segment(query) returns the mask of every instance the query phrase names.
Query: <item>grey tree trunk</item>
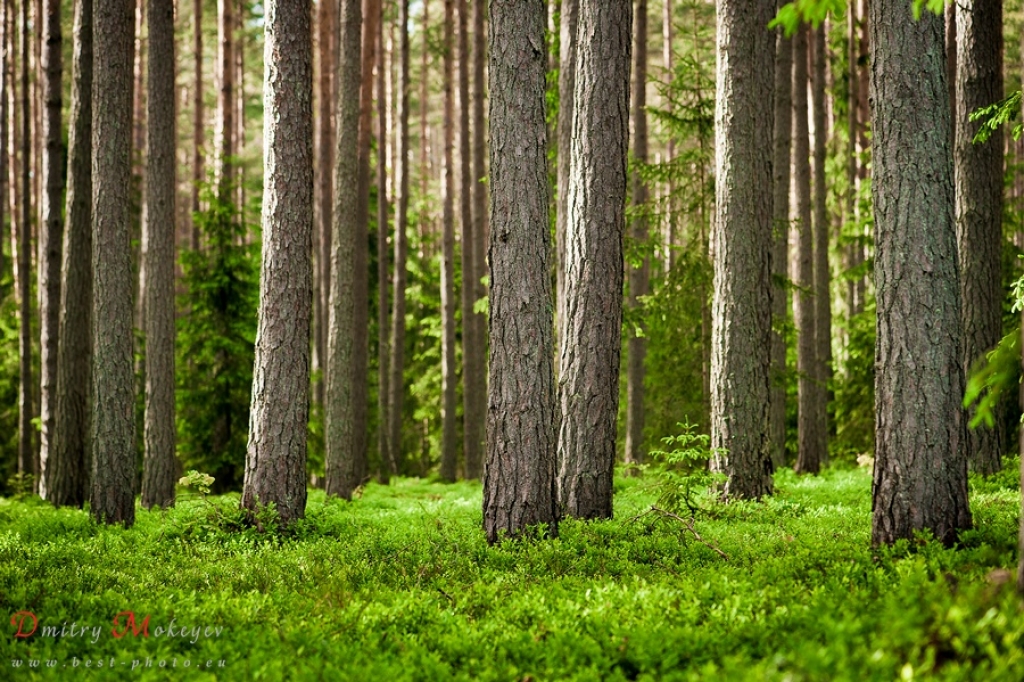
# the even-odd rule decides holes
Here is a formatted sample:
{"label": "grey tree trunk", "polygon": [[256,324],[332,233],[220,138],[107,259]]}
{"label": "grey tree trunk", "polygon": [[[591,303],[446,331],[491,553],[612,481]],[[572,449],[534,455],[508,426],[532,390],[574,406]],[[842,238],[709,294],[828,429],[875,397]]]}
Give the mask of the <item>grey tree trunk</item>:
{"label": "grey tree trunk", "polygon": [[72,82],[69,122],[67,191],[65,199],[67,228],[64,233],[57,373],[57,394],[52,449],[46,469],[46,498],[56,506],[82,506],[85,500],[90,446],[90,402],[92,335],[91,321],[92,313],[92,71],[93,57],[92,0],[79,0],[75,4],[73,40]]}
{"label": "grey tree trunk", "polygon": [[559,400],[561,417],[558,442],[559,472],[558,481],[559,501],[565,514],[584,519],[612,517],[612,479],[615,460],[622,317],[623,255],[627,169],[632,8],[630,0],[584,0],[580,1],[578,35],[588,39],[579,41],[576,55],[575,108],[573,120],[566,251],[564,317],[559,322]]}
{"label": "grey tree trunk", "polygon": [[[473,296],[475,302],[488,295],[483,281],[487,273],[486,243],[488,238],[488,191],[486,158],[487,152],[487,134],[484,107],[486,97],[485,78],[485,62],[487,58],[487,38],[485,20],[485,0],[473,0],[473,75],[470,94],[472,123],[472,202],[472,216],[474,235],[473,245],[474,249]],[[487,321],[484,313],[474,312],[471,317],[475,330],[476,344],[471,349],[467,360],[475,385],[473,391],[481,406],[485,407],[487,398]],[[474,471],[467,471],[467,477],[482,478],[486,433],[486,415],[482,409],[475,424],[478,431],[474,439],[479,443],[480,454]]]}
{"label": "grey tree trunk", "polygon": [[[1001,340],[1002,332],[1002,289],[1003,151],[1002,127],[997,128],[988,143],[974,145],[972,140],[980,124],[968,121],[969,113],[1003,98],[1002,53],[1002,0],[970,0],[956,5],[957,40],[959,44],[956,74],[955,162],[956,226],[961,280],[960,287],[964,336],[963,365],[967,371]],[[997,408],[995,428],[982,427],[968,432],[966,444],[969,465],[977,472],[987,475],[999,471],[1004,447],[1003,438],[1007,420],[1007,406],[1004,401]]]}
{"label": "grey tree trunk", "polygon": [[386,97],[385,76],[387,65],[383,28],[384,18],[382,4],[378,8],[376,65],[377,73],[377,115],[379,132],[377,146],[377,209],[378,323],[378,451],[381,469],[381,479],[385,481],[392,475],[397,474],[397,467],[392,459],[388,441],[388,421],[389,407],[387,386],[390,375],[388,365],[390,359],[389,342],[388,290],[390,283],[387,250],[388,222],[389,211],[388,207],[387,166],[388,162],[387,143],[389,135],[387,119],[388,102]]}
{"label": "grey tree trunk", "polygon": [[234,63],[234,0],[218,0],[218,44],[216,70],[218,93],[216,118],[214,134],[215,142],[216,165],[215,169],[219,193],[222,200],[230,201],[235,197],[225,192],[233,179],[233,157],[236,152],[234,145],[235,138]]}
{"label": "grey tree trunk", "polygon": [[62,101],[62,41],[60,15],[60,3],[56,0],[47,0],[43,20],[43,32],[45,47],[42,53],[43,87],[45,106],[42,135],[45,141],[42,159],[43,187],[39,252],[40,256],[38,289],[40,308],[40,423],[40,495],[46,498],[46,472],[51,451],[56,408],[57,365],[60,315],[61,253],[63,234],[63,220],[61,202],[64,189],[64,161],[61,119]]}
{"label": "grey tree trunk", "polygon": [[828,128],[826,123],[825,74],[827,59],[824,24],[811,32],[811,72],[812,116],[814,132],[812,156],[813,194],[814,199],[813,222],[814,259],[813,280],[815,360],[814,375],[814,387],[816,398],[813,404],[816,440],[814,448],[819,456],[819,466],[828,463],[828,436],[829,430],[827,417],[828,385],[831,374],[831,340],[832,328],[830,282],[828,254],[830,222],[826,202],[827,195],[826,180],[826,139]]}
{"label": "grey tree trunk", "polygon": [[[200,184],[205,180],[204,157],[203,146],[204,142],[203,85],[203,57],[202,20],[203,0],[194,0],[193,8],[194,64],[195,78],[193,84],[193,101],[194,105],[193,126],[193,176],[191,211],[196,212],[201,210],[200,195]],[[193,219],[190,245],[193,250],[198,250],[200,245],[200,232],[198,226]]]}
{"label": "grey tree trunk", "polygon": [[772,109],[765,110],[765,103],[771,101],[774,78],[774,60],[765,57],[773,52],[774,35],[764,28],[774,14],[774,1],[762,0],[754,3],[724,0],[717,7],[718,58],[716,112],[716,211],[711,248],[714,266],[711,363],[711,401],[712,447],[718,450],[711,463],[712,469],[726,475],[725,495],[738,498],[758,498],[772,493],[772,465],[769,435],[769,404],[771,327],[772,173],[773,140],[763,130],[773,130]]}
{"label": "grey tree trunk", "polygon": [[310,319],[312,300],[311,242],[313,225],[312,108],[312,62],[311,3],[307,0],[271,0],[267,3],[265,24],[264,121],[263,250],[249,438],[241,505],[252,513],[273,502],[282,525],[288,525],[304,515],[306,499],[306,468],[309,392]]}
{"label": "grey tree trunk", "polygon": [[147,276],[144,297],[146,351],[144,436],[145,448],[142,487],[142,505],[147,508],[158,506],[165,508],[173,505],[179,467],[175,455],[175,303],[174,280],[175,243],[176,142],[174,0],[148,0],[149,43],[146,148],[147,165],[145,222],[143,228],[143,257]]}
{"label": "grey tree trunk", "polygon": [[19,307],[19,374],[20,378],[19,395],[19,420],[18,471],[33,477],[38,473],[35,464],[34,427],[32,423],[34,416],[34,404],[31,317],[32,303],[31,299],[32,235],[31,223],[33,191],[31,181],[31,117],[29,77],[29,23],[28,0],[22,0],[19,33],[20,76],[21,86],[19,91],[20,119],[20,163],[18,179],[21,193],[17,204],[20,214],[17,223],[18,245],[16,283]]}
{"label": "grey tree trunk", "polygon": [[576,69],[577,33],[580,0],[562,0],[560,8],[559,71],[558,91],[559,103],[557,123],[556,230],[556,331],[564,319],[566,240],[569,217],[569,188],[571,173],[571,151]]}
{"label": "grey tree trunk", "polygon": [[444,101],[443,118],[443,152],[444,172],[442,190],[443,213],[442,218],[441,309],[442,328],[441,349],[442,379],[442,446],[440,468],[440,478],[447,482],[455,481],[457,473],[456,390],[457,386],[455,342],[454,237],[454,178],[453,157],[454,135],[454,71],[453,0],[445,0],[443,78]]}
{"label": "grey tree trunk", "polygon": [[133,525],[136,469],[135,448],[132,306],[133,280],[130,237],[130,202],[134,8],[132,0],[98,0],[94,3],[93,124],[92,136],[93,216],[93,305],[92,326],[93,340],[91,441],[92,448],[91,513],[98,522]]}
{"label": "grey tree trunk", "polygon": [[[356,383],[366,379],[365,362],[360,368],[360,340],[365,339],[356,328],[356,316],[366,322],[366,261],[359,258],[360,248],[365,249],[366,233],[360,226],[356,208],[359,202],[359,162],[358,155],[362,10],[360,0],[342,0],[339,15],[339,41],[337,121],[335,158],[333,227],[326,366],[325,443],[326,493],[349,499],[361,481],[365,458],[365,394]],[[357,291],[359,280],[364,282],[362,290]]]}
{"label": "grey tree trunk", "polygon": [[404,362],[408,236],[409,182],[409,100],[410,78],[409,0],[399,0],[399,33],[398,120],[396,161],[397,191],[396,222],[394,244],[393,306],[390,335],[390,378],[388,384],[388,444],[390,460],[398,471],[403,458],[401,429],[404,395]]}
{"label": "grey tree trunk", "polygon": [[912,539],[915,531],[929,530],[943,543],[954,542],[957,532],[972,525],[968,504],[964,414],[961,406],[964,384],[953,184],[949,128],[950,124],[943,41],[943,18],[924,13],[919,21],[912,21],[910,7],[900,0],[871,0],[870,11],[873,56],[871,77],[873,192],[875,218],[877,321],[875,398],[876,423],[872,539],[875,545],[890,544],[901,538]]}
{"label": "grey tree trunk", "polygon": [[770,441],[773,465],[777,470],[786,464],[786,398],[787,346],[785,336],[781,332],[789,317],[789,298],[786,285],[789,279],[788,237],[790,224],[789,206],[793,133],[792,127],[793,43],[780,28],[775,41],[773,164],[773,236],[772,259],[772,303],[773,327],[771,343]]}
{"label": "grey tree trunk", "polygon": [[553,326],[551,314],[550,233],[548,218],[547,137],[545,118],[545,75],[547,58],[544,43],[546,14],[544,0],[491,0],[491,44],[489,74],[491,140],[490,325],[490,378],[487,421],[487,460],[484,477],[483,512],[486,537],[492,544],[504,536],[516,537],[532,526],[546,524],[549,535],[557,534],[555,474],[556,462],[556,415],[553,368]]}
{"label": "grey tree trunk", "polygon": [[[628,340],[626,434],[624,459],[627,464],[644,462],[644,388],[646,340],[643,335],[646,325],[639,325],[641,332],[629,327],[626,332]],[[640,166],[648,163],[648,150],[646,106],[647,54],[647,0],[636,0],[634,21],[632,118],[634,139],[633,148],[634,161]],[[648,198],[648,189],[639,169],[634,169],[632,177],[632,204],[637,212],[632,222],[632,240],[645,249],[648,238],[648,222],[644,212]],[[645,255],[639,267],[628,267],[629,284],[628,303],[631,313],[642,316],[641,298],[649,294],[650,258]]]}

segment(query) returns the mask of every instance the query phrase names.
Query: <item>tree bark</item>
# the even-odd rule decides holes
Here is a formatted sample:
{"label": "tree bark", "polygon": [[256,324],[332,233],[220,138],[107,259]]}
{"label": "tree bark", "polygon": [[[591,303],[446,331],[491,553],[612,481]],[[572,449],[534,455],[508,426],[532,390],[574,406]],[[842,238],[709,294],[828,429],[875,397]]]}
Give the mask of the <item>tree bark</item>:
{"label": "tree bark", "polygon": [[579,11],[578,42],[569,195],[569,220],[567,225],[564,318],[560,321],[559,346],[559,399],[561,414],[558,443],[559,465],[559,500],[565,514],[584,519],[612,517],[612,477],[615,460],[621,342],[623,267],[623,242],[627,173],[632,6],[630,0],[581,0]]}
{"label": "tree bark", "polygon": [[38,286],[40,302],[40,423],[40,495],[46,498],[46,472],[50,457],[55,423],[57,370],[60,313],[61,253],[63,234],[63,220],[61,202],[64,189],[64,161],[61,119],[62,101],[62,41],[59,0],[47,0],[42,29],[46,47],[42,54],[43,88],[45,103],[42,134],[45,141],[42,161],[43,187],[39,252],[41,257]]}
{"label": "tree bark", "polygon": [[218,0],[218,45],[216,67],[216,78],[218,90],[217,115],[214,134],[216,162],[215,171],[219,195],[223,201],[230,201],[234,198],[227,192],[233,178],[232,159],[236,152],[234,148],[235,131],[234,98],[234,42],[233,35],[235,23],[234,18],[234,0]]}
{"label": "tree bark", "polygon": [[387,242],[388,232],[388,217],[387,140],[389,136],[387,121],[387,107],[385,75],[387,67],[383,28],[384,20],[383,3],[378,6],[376,69],[377,73],[377,116],[379,133],[377,147],[377,203],[378,315],[378,451],[381,469],[381,479],[385,481],[392,475],[398,474],[388,444],[388,419],[389,408],[387,387],[389,378],[388,364],[390,359],[389,340],[388,290],[390,283]]}
{"label": "tree bark", "polygon": [[[319,48],[320,66],[319,81],[320,93],[317,149],[319,156],[317,175],[319,194],[319,220],[316,237],[319,247],[316,252],[317,260],[318,298],[313,301],[316,308],[315,353],[316,361],[314,368],[323,369],[325,362],[329,297],[331,272],[331,227],[333,220],[332,176],[334,167],[334,154],[335,134],[333,117],[337,102],[335,85],[337,40],[336,2],[329,0],[320,0],[319,5]],[[314,387],[314,401],[322,406],[324,401],[324,382],[322,378]]]}
{"label": "tree bark", "polygon": [[[192,198],[191,209],[193,213],[199,212],[201,208],[200,197],[200,185],[205,180],[204,157],[203,146],[204,142],[203,69],[202,16],[203,0],[194,0],[193,8],[194,58],[194,65],[195,77],[193,85],[194,110],[193,125],[193,183],[191,193]],[[193,218],[191,237],[191,250],[198,250],[200,246],[200,230]]]}
{"label": "tree bark", "polygon": [[312,108],[312,64],[311,3],[307,0],[271,0],[267,3],[265,24],[264,139],[263,248],[250,429],[241,506],[254,514],[263,505],[275,504],[280,524],[288,525],[304,515],[306,499],[306,449],[309,400],[310,319],[312,296],[311,240],[313,225]]}
{"label": "tree bark", "polygon": [[576,71],[577,34],[580,0],[562,0],[560,9],[559,74],[558,88],[559,102],[557,123],[556,228],[556,332],[560,327],[565,314],[565,280],[566,240],[569,218],[569,189],[571,174],[571,153]]}
{"label": "tree bark", "polygon": [[773,140],[762,131],[773,128],[771,108],[766,115],[765,102],[771,101],[775,61],[763,57],[772,52],[774,36],[764,28],[774,13],[774,2],[763,0],[752,4],[735,0],[723,0],[718,7],[718,59],[715,131],[716,137],[716,215],[713,225],[714,294],[712,316],[711,383],[712,469],[727,476],[724,492],[728,497],[759,498],[772,493],[772,463],[768,431],[771,326],[772,174]]}
{"label": "tree bark", "polygon": [[32,421],[34,416],[31,314],[31,247],[31,212],[33,195],[31,180],[31,105],[29,81],[29,0],[22,0],[20,6],[19,53],[21,61],[19,101],[20,109],[20,154],[19,179],[21,193],[17,206],[20,211],[17,227],[18,242],[16,287],[18,291],[19,315],[19,373],[20,377],[19,400],[19,448],[18,471],[34,477],[37,472],[35,465],[34,428]]}
{"label": "tree bark", "polygon": [[130,208],[132,86],[132,60],[134,19],[133,0],[95,0],[94,11],[93,145],[92,150],[93,200],[93,278],[92,453],[92,490],[90,504],[93,517],[99,522],[129,526],[134,523],[135,465],[134,382],[132,358],[132,298],[133,284],[129,220]]}
{"label": "tree bark", "polygon": [[814,447],[819,456],[819,466],[828,463],[828,428],[827,409],[829,393],[828,386],[831,375],[831,340],[832,328],[830,282],[828,254],[830,222],[826,202],[826,139],[827,135],[825,89],[825,69],[828,58],[825,39],[825,25],[811,31],[811,83],[813,134],[812,166],[814,207],[813,216],[813,249],[814,255],[813,280],[815,360],[814,371],[814,389],[816,398],[812,407],[816,439]]}
{"label": "tree bark", "polygon": [[47,499],[57,506],[82,506],[85,501],[90,445],[90,400],[92,340],[91,320],[92,316],[92,81],[93,59],[92,0],[78,0],[75,4],[73,39],[72,85],[69,120],[67,193],[65,199],[67,228],[64,233],[57,372],[57,391],[52,453],[48,461],[45,484]]}
{"label": "tree bark", "polygon": [[[956,5],[957,39],[959,43],[959,57],[956,72],[955,164],[954,168],[957,242],[961,275],[960,287],[964,338],[963,365],[967,371],[1001,340],[1002,334],[1002,304],[1004,293],[1002,285],[1003,157],[1003,134],[1000,126],[985,144],[972,144],[980,123],[968,121],[969,113],[1003,98],[1002,53],[1002,2],[970,0]],[[988,475],[1000,470],[1004,446],[1003,435],[1008,416],[1005,402],[997,406],[995,428],[982,427],[968,432],[966,444],[969,465],[977,472]]]}
{"label": "tree bark", "polygon": [[325,445],[326,493],[348,499],[361,482],[365,463],[365,382],[366,376],[365,357],[365,335],[359,332],[357,320],[366,323],[366,260],[358,257],[366,245],[365,223],[360,223],[357,208],[361,200],[359,178],[359,122],[362,7],[361,0],[342,0],[339,15],[339,41],[337,121],[335,159],[332,251],[326,364]]}
{"label": "tree bark", "polygon": [[[472,125],[472,152],[473,156],[472,173],[472,216],[474,235],[474,262],[475,271],[472,275],[474,286],[474,302],[488,296],[484,280],[487,274],[486,244],[488,239],[488,190],[486,158],[487,154],[487,125],[484,108],[487,95],[485,84],[485,64],[487,57],[487,37],[485,21],[486,9],[485,0],[473,0],[473,74],[470,93]],[[473,389],[481,406],[486,406],[487,384],[487,347],[488,343],[487,320],[483,313],[474,311],[471,319],[474,326],[477,343],[473,347],[467,361],[471,369],[471,374],[478,385]],[[478,416],[479,432],[476,437],[481,453],[477,471],[466,474],[473,478],[481,478],[486,438],[486,413]]]}
{"label": "tree bark", "polygon": [[145,449],[142,488],[142,505],[147,508],[158,506],[165,508],[174,505],[178,468],[175,453],[175,303],[174,292],[176,163],[175,152],[176,138],[174,14],[174,0],[148,0],[149,44],[146,146],[147,166],[146,205],[142,255],[147,273],[145,296],[145,406],[144,429]]}
{"label": "tree bark", "polygon": [[485,532],[489,543],[523,534],[529,527],[544,524],[549,535],[557,534],[555,475],[556,459],[556,415],[553,368],[553,325],[551,316],[550,233],[548,218],[547,137],[545,118],[545,75],[547,55],[544,48],[545,4],[542,0],[492,0],[489,75],[491,137],[490,298],[490,379],[487,421],[487,461],[484,477],[483,511]]}
{"label": "tree bark", "polygon": [[[646,351],[645,324],[641,324],[643,305],[640,299],[649,293],[650,259],[647,254],[648,228],[647,216],[642,212],[647,209],[648,189],[639,168],[635,168],[632,175],[632,204],[636,212],[632,224],[632,238],[635,248],[642,249],[644,253],[640,267],[628,267],[629,286],[628,305],[631,313],[639,318],[634,327],[627,328],[628,345],[626,430],[625,439],[625,461],[628,465],[644,462],[644,366]],[[633,58],[634,64],[632,108],[634,142],[633,149],[634,162],[639,166],[648,164],[648,149],[646,107],[647,54],[647,0],[637,0],[635,5]]]}
{"label": "tree bark", "polygon": [[913,22],[909,5],[899,0],[871,0],[870,10],[873,56],[871,76],[873,191],[875,218],[877,321],[875,401],[876,423],[872,540],[877,545],[913,538],[915,531],[930,530],[942,543],[953,543],[959,530],[972,525],[968,506],[964,416],[961,404],[964,386],[959,290],[950,141],[950,123],[943,42],[943,19],[926,13]]}
{"label": "tree bark", "polygon": [[444,167],[442,191],[443,212],[442,217],[441,315],[442,321],[441,355],[442,371],[442,447],[440,467],[440,478],[448,483],[456,480],[458,453],[457,449],[456,398],[457,379],[455,366],[456,358],[454,267],[454,171],[453,165],[454,127],[454,71],[453,0],[445,0],[443,78],[444,101],[443,118],[443,157]]}

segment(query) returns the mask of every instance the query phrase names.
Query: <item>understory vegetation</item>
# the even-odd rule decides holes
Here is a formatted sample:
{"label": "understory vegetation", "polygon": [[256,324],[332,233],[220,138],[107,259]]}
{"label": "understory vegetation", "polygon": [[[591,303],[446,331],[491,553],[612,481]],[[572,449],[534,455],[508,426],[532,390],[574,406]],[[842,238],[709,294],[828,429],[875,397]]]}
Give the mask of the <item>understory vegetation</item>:
{"label": "understory vegetation", "polygon": [[[598,522],[563,521],[554,541],[487,544],[481,529],[481,489],[477,482],[442,485],[417,479],[393,479],[389,487],[370,483],[351,504],[312,491],[306,517],[285,533],[263,532],[243,522],[236,494],[210,497],[182,489],[177,507],[164,512],[139,509],[134,529],[95,525],[84,510],[56,509],[34,497],[0,500],[0,602],[10,634],[16,631],[11,615],[24,610],[38,617],[38,630],[29,638],[3,637],[3,668],[20,663],[17,678],[66,679],[77,661],[76,679],[114,679],[136,666],[132,679],[645,680],[1024,680],[1024,613],[1011,585],[1020,497],[1016,462],[1007,461],[1003,474],[971,482],[971,503],[975,525],[952,550],[926,538],[875,551],[870,548],[870,470],[836,465],[814,479],[779,471],[776,496],[760,503],[700,501],[691,524],[703,543],[687,527],[692,512],[677,507],[679,518],[650,510],[664,498],[652,475],[616,480],[616,519]],[[73,622],[86,634],[55,638],[48,626],[70,631]],[[128,628],[127,611],[134,613],[137,636]]]}

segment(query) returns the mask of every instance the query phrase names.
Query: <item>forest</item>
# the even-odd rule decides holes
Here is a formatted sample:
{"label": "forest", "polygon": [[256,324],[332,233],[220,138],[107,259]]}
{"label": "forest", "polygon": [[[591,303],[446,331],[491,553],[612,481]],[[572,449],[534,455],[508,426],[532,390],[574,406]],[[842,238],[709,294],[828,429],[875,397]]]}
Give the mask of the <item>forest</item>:
{"label": "forest", "polygon": [[1024,138],[1024,2],[1017,0],[0,0],[0,624],[0,679],[419,680],[1024,680]]}

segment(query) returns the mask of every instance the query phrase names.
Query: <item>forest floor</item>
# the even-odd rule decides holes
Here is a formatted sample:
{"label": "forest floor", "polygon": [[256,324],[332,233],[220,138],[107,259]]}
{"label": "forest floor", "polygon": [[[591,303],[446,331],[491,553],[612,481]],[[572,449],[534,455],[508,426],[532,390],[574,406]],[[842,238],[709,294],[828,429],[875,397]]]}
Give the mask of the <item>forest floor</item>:
{"label": "forest floor", "polygon": [[1020,496],[1014,461],[1004,474],[987,481],[972,478],[971,501],[976,527],[952,550],[925,539],[880,551],[870,549],[870,475],[866,469],[833,469],[816,478],[780,473],[775,497],[763,503],[722,504],[697,517],[695,530],[728,557],[699,542],[679,520],[644,513],[655,499],[642,479],[618,480],[615,521],[562,523],[558,539],[487,545],[481,527],[481,489],[478,483],[443,484],[400,478],[388,486],[371,485],[351,504],[311,492],[306,518],[285,536],[240,526],[236,495],[205,499],[186,492],[172,511],[139,512],[135,528],[98,528],[82,510],[55,510],[37,499],[0,500],[0,611],[10,634],[0,639],[0,679],[439,680],[801,680],[1024,680],[1024,611],[1012,588]]}

